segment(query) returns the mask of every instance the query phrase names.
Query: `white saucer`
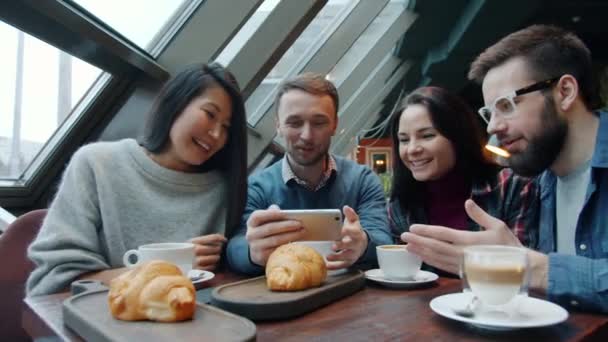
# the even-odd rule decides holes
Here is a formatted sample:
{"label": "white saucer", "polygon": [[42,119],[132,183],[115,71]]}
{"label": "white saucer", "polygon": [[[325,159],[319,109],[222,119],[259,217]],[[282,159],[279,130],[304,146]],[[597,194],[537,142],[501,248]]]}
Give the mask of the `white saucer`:
{"label": "white saucer", "polygon": [[368,279],[381,284],[387,287],[398,288],[409,288],[436,281],[438,278],[437,274],[427,271],[420,270],[412,279],[400,280],[386,279],[381,269],[372,269],[365,272],[365,277]]}
{"label": "white saucer", "polygon": [[196,285],[210,280],[214,278],[215,274],[213,272],[202,270],[198,270],[194,269],[189,271],[188,276],[191,279],[195,278],[197,279],[191,282]]}
{"label": "white saucer", "polygon": [[535,298],[525,296],[515,299],[520,301],[516,312],[509,316],[496,315],[496,311],[482,307],[476,308],[474,317],[464,317],[456,314],[453,309],[463,308],[469,303],[473,295],[470,291],[466,293],[456,293],[444,295],[434,298],[430,303],[431,309],[436,313],[447,318],[471,324],[481,328],[493,330],[510,330],[524,328],[542,327],[557,324],[566,320],[569,315],[567,311],[561,307],[551,302]]}

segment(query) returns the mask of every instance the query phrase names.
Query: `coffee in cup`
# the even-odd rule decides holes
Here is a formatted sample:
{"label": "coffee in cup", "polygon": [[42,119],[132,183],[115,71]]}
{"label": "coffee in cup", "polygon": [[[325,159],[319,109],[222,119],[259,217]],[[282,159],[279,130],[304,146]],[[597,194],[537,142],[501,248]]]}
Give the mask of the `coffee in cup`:
{"label": "coffee in cup", "polygon": [[406,280],[414,278],[419,271],[422,263],[420,257],[415,254],[411,253],[407,250],[406,245],[382,245],[376,247],[378,261],[380,268],[387,279],[396,280]]}
{"label": "coffee in cup", "polygon": [[526,249],[522,248],[506,246],[473,246],[464,249],[462,276],[466,280],[465,284],[483,303],[491,305],[504,305],[508,303],[519,294],[527,292],[527,287],[526,274],[528,265]]}
{"label": "coffee in cup", "polygon": [[[187,276],[192,267],[195,254],[195,246],[191,243],[154,243],[139,246],[138,249],[133,249],[126,252],[123,256],[123,263],[128,267],[133,267],[143,262],[154,260],[160,260],[170,262],[178,266],[183,274]],[[131,260],[134,256],[136,258],[135,263]]]}

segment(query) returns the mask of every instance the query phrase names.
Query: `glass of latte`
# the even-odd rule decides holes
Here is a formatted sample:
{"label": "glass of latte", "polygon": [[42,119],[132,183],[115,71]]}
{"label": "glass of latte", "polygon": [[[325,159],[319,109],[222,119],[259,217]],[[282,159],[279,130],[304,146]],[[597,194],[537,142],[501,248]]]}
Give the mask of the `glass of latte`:
{"label": "glass of latte", "polygon": [[524,248],[494,245],[478,245],[480,246],[465,247],[461,269],[461,276],[463,280],[463,286],[465,291],[469,290],[484,304],[494,309],[507,312],[513,310],[514,299],[519,295],[527,295],[528,284],[528,260],[527,253]]}

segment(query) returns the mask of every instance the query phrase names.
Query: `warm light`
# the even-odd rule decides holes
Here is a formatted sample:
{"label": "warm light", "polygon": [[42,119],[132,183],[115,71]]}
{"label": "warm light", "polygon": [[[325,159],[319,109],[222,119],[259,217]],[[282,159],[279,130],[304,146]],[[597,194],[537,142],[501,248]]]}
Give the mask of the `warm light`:
{"label": "warm light", "polygon": [[377,165],[384,165],[385,161],[384,163],[384,160],[376,160],[375,163]]}
{"label": "warm light", "polygon": [[488,141],[488,142],[485,147],[487,150],[499,156],[504,158],[508,158],[510,157],[510,153],[502,148],[501,149],[500,144],[496,135],[492,135]]}
{"label": "warm light", "polygon": [[485,147],[487,150],[499,156],[504,158],[508,158],[510,157],[510,153],[507,151],[499,147],[490,145],[491,144],[487,144]]}

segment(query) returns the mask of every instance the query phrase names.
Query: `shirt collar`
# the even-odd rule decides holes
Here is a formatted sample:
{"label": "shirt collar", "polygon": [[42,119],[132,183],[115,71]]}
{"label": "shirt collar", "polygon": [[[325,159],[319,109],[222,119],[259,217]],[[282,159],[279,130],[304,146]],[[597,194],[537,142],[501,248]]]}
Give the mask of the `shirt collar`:
{"label": "shirt collar", "polygon": [[599,125],[596,139],[596,143],[593,156],[591,162],[592,167],[604,168],[608,168],[608,112],[603,112],[601,110],[598,114],[600,121]]}
{"label": "shirt collar", "polygon": [[320,189],[327,184],[327,182],[333,173],[338,171],[337,166],[335,159],[332,155],[328,154],[328,160],[327,167],[323,173],[320,181],[318,185],[314,187],[309,184],[304,180],[296,176],[291,167],[287,159],[287,155],[284,156],[281,162],[282,164],[282,174],[283,182],[286,184],[293,180],[293,181],[311,191],[316,191]]}
{"label": "shirt collar", "polygon": [[[596,139],[596,143],[591,161],[591,168],[608,168],[608,112],[598,111],[597,114],[600,120]],[[552,189],[554,189],[557,177],[549,168],[541,174],[540,178],[541,200],[545,200],[548,196],[552,194]],[[589,186],[594,186],[593,175]]]}

